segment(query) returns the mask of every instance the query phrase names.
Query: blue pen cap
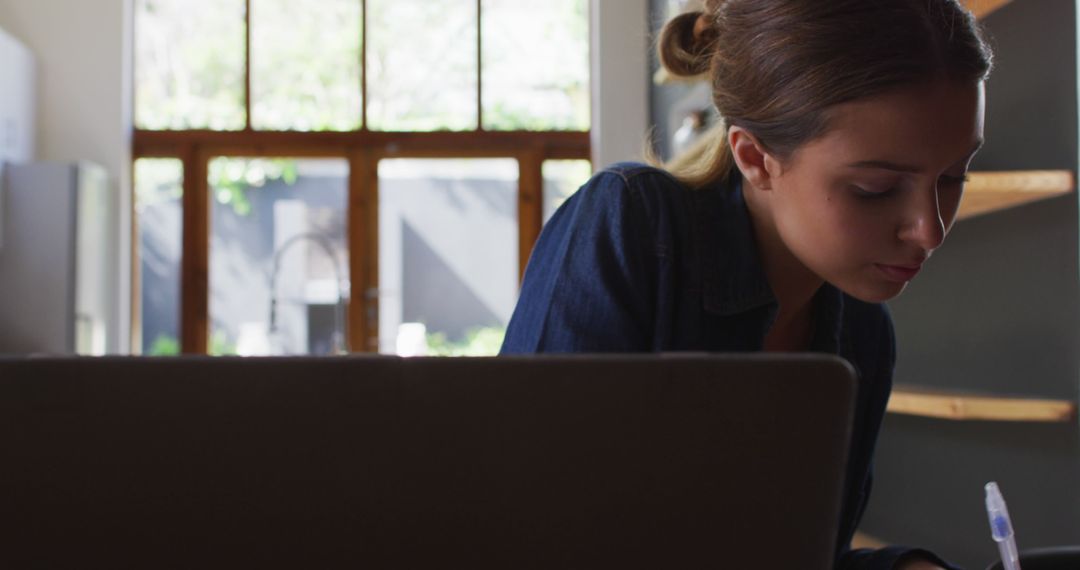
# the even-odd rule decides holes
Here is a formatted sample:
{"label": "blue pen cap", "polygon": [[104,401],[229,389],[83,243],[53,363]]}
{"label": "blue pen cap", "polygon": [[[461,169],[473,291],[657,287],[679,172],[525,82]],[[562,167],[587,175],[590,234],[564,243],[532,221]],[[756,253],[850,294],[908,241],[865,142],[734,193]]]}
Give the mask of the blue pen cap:
{"label": "blue pen cap", "polygon": [[1005,540],[1012,532],[1010,521],[1003,516],[999,515],[991,519],[991,527],[993,538],[997,541]]}
{"label": "blue pen cap", "polygon": [[996,542],[1001,542],[1008,539],[1013,533],[1011,522],[1006,505],[996,482],[991,482],[986,484],[985,488],[986,494],[986,507],[993,538]]}

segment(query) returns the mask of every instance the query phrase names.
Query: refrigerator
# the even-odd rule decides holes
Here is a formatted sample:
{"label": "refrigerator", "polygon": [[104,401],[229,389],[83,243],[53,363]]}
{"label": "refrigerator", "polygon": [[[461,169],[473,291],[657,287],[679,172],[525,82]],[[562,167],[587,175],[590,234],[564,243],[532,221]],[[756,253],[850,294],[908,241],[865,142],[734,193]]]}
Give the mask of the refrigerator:
{"label": "refrigerator", "polygon": [[4,205],[0,227],[3,239],[0,248],[0,354],[100,355],[105,353],[110,323],[110,266],[116,248],[110,241],[110,218],[107,175],[102,167],[88,163],[31,162],[23,164],[7,164],[2,175]]}

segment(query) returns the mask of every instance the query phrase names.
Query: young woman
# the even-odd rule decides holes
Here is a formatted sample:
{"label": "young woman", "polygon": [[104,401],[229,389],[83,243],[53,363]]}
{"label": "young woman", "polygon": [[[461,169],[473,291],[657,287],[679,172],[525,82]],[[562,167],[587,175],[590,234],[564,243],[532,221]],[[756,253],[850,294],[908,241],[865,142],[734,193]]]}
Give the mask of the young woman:
{"label": "young woman", "polygon": [[685,14],[667,23],[658,44],[663,65],[676,76],[709,75],[715,104],[723,120],[701,151],[664,169],[629,163],[617,164],[596,175],[555,213],[536,244],[502,353],[686,351],[823,351],[846,357],[859,372],[860,384],[835,567],[925,569],[949,567],[935,555],[919,549],[852,550],[849,545],[870,494],[872,453],[891,388],[895,352],[892,323],[883,302],[899,294],[941,244],[955,219],[970,161],[982,142],[985,82],[992,59],[972,16],[955,0],[707,0],[704,11]]}

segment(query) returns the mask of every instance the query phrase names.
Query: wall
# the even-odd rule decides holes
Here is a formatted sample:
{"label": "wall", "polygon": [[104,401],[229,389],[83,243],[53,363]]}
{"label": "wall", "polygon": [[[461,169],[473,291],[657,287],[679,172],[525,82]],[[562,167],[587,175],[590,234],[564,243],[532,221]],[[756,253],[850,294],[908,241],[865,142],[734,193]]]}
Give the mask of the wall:
{"label": "wall", "polygon": [[130,176],[129,103],[130,67],[127,63],[128,43],[129,0],[0,0],[0,26],[29,47],[37,61],[38,125],[36,157],[40,160],[61,161],[88,160],[104,166],[108,174],[111,192],[109,209],[114,213],[111,239],[118,247],[110,262],[109,274],[113,277],[114,298],[111,313],[115,320],[109,332],[108,352],[127,352],[130,320]]}
{"label": "wall", "polygon": [[594,168],[598,170],[614,162],[643,159],[648,126],[648,107],[650,80],[648,73],[647,54],[651,48],[648,25],[648,0],[592,0],[590,21],[591,31],[591,62],[592,122],[591,137]]}
{"label": "wall", "polygon": [[24,162],[33,159],[36,133],[34,118],[36,116],[34,96],[35,74],[33,55],[28,48],[5,31],[0,26],[0,81],[4,82],[4,89],[0,90],[0,164],[6,161],[17,162]]}
{"label": "wall", "polygon": [[[1076,194],[960,222],[944,245],[905,294],[892,303],[900,348],[896,382],[1076,400],[1078,384],[1078,216]],[[983,503],[983,484],[998,480],[1008,501],[1021,548],[1077,542],[1080,535],[1080,441],[1075,423],[1049,425],[951,422],[889,415],[879,442],[876,485],[862,529],[887,541],[926,545],[970,568],[981,568],[998,555],[990,536]],[[973,164],[973,170],[1077,169],[1077,38],[1074,0],[1017,0],[984,20],[996,49],[997,67],[988,84],[986,145]]]}
{"label": "wall", "polygon": [[5,234],[10,232],[11,221],[7,221],[5,212],[6,194],[4,186],[6,162],[25,162],[33,159],[36,133],[34,119],[36,115],[34,89],[36,82],[33,56],[25,45],[0,28],[0,80],[5,85],[0,91],[0,252],[3,248]]}

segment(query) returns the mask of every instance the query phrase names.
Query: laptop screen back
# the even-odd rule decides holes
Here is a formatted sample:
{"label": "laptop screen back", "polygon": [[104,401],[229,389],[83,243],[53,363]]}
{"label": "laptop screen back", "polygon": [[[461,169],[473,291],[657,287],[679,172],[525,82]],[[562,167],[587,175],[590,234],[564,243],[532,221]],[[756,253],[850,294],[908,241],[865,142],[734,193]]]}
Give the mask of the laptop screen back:
{"label": "laptop screen back", "polygon": [[831,567],[855,391],[852,368],[829,356],[550,356],[473,359],[402,359],[387,357],[317,359],[96,359],[0,361],[0,532],[9,546],[0,551],[0,566],[45,568],[96,567],[422,568],[443,567],[498,568],[696,567],[825,569]]}

